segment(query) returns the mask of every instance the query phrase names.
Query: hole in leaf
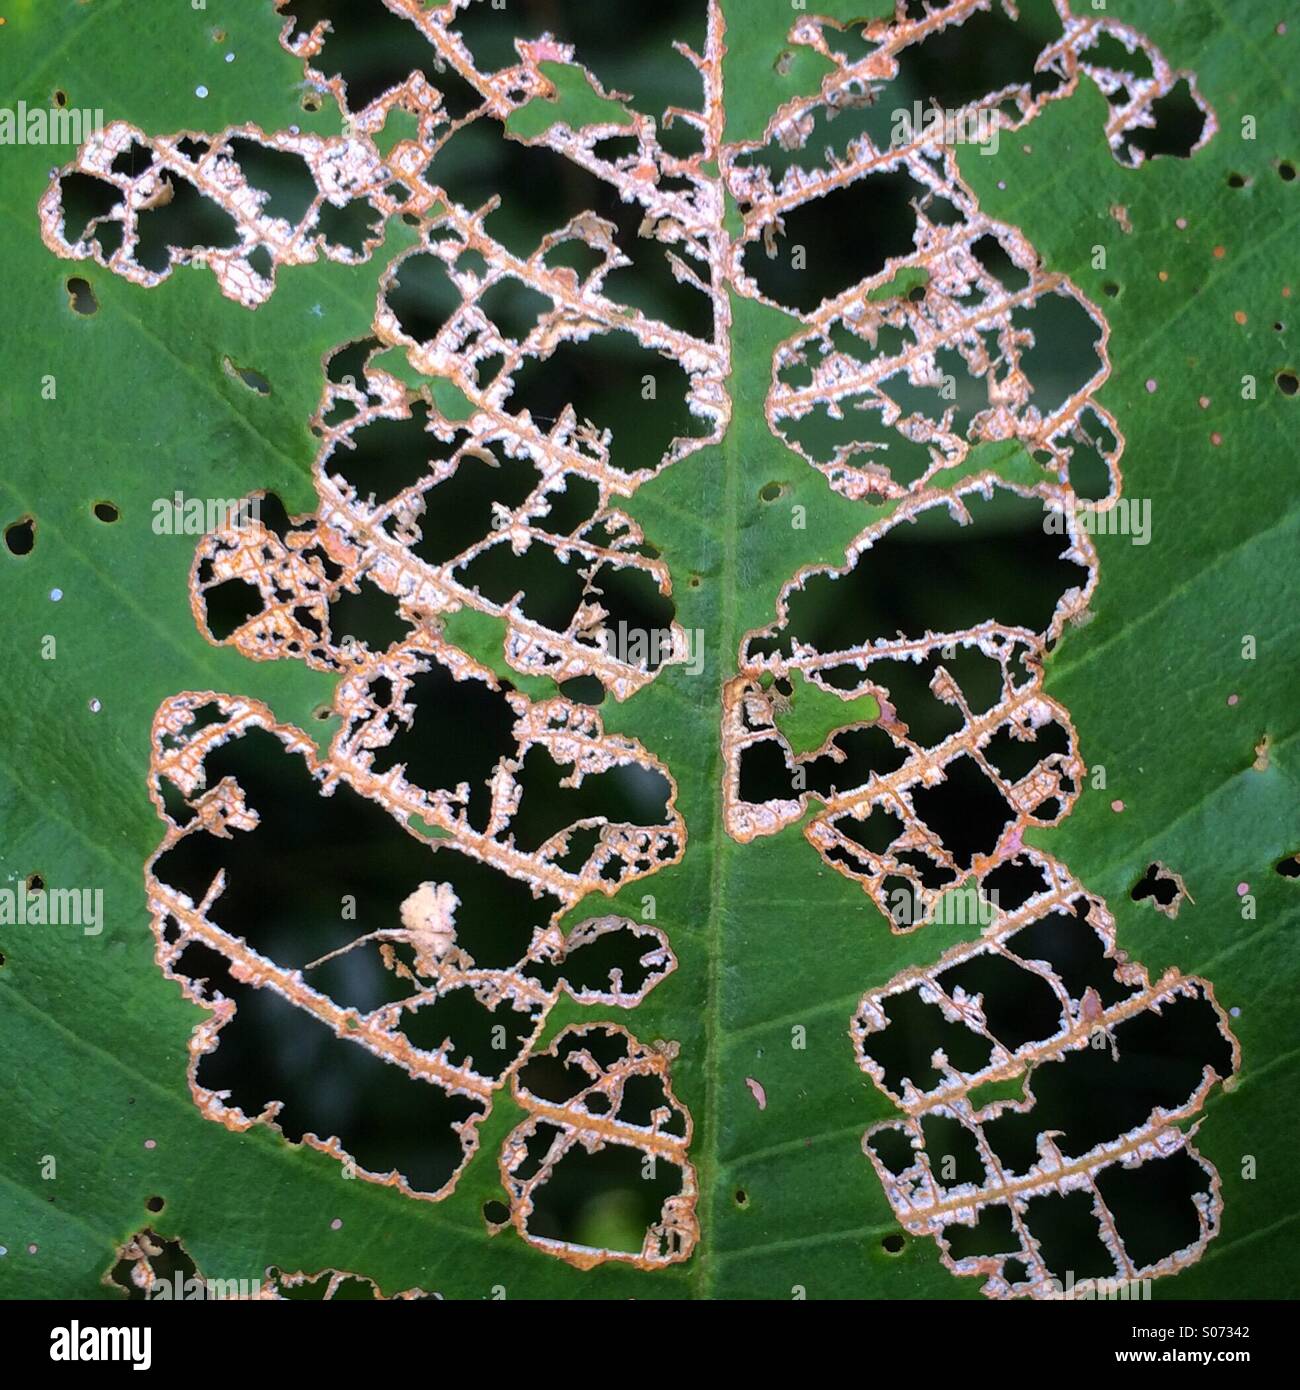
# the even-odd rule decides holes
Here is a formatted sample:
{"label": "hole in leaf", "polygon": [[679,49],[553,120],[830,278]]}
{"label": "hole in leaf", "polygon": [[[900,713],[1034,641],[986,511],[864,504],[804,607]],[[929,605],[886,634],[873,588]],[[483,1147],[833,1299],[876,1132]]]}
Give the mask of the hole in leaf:
{"label": "hole in leaf", "polygon": [[119,1249],[117,1261],[109,1272],[108,1280],[133,1301],[147,1300],[155,1282],[182,1287],[198,1287],[189,1283],[201,1278],[195,1263],[178,1239],[165,1239],[145,1228]]}
{"label": "hole in leaf", "polygon": [[258,394],[264,396],[271,394],[272,386],[268,379],[259,372],[251,368],[237,364],[226,355],[222,360],[223,367],[227,374]]}
{"label": "hole in leaf", "polygon": [[1206,116],[1194,100],[1188,80],[1183,77],[1166,93],[1151,103],[1149,109],[1154,121],[1153,127],[1132,127],[1125,135],[1130,148],[1141,151],[1147,158],[1166,156],[1187,158],[1203,134]]}
{"label": "hole in leaf", "polygon": [[1161,864],[1157,862],[1149,865],[1144,875],[1129,891],[1132,901],[1139,902],[1150,899],[1158,910],[1170,916],[1176,916],[1178,907],[1186,894],[1180,880]]}
{"label": "hole in leaf", "polygon": [[5,527],[4,537],[6,546],[11,553],[18,556],[27,555],[33,550],[36,536],[36,521],[29,514]]}
{"label": "hole in leaf", "polygon": [[81,277],[71,277],[66,282],[70,305],[77,314],[87,316],[95,314],[99,307],[98,301],[90,282]]}

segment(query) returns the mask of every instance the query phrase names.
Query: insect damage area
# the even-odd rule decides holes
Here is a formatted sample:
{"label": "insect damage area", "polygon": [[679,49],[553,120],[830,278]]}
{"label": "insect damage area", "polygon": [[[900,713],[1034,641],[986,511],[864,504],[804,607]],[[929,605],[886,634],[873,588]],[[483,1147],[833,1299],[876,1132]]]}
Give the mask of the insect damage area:
{"label": "insect damage area", "polygon": [[[1207,982],[1170,970],[1155,983],[1116,947],[1113,916],[1053,858],[1024,846],[1024,833],[1068,816],[1086,773],[1069,713],[1044,691],[1044,664],[1067,625],[1087,622],[1099,561],[1079,513],[1113,508],[1122,488],[1123,433],[1096,395],[1110,376],[1107,317],[1066,277],[1047,268],[1021,229],[989,218],[961,173],[952,130],[1010,136],[1089,79],[1109,103],[1105,137],[1117,161],[1132,166],[1173,147],[1167,126],[1176,99],[1194,112],[1190,154],[1213,136],[1217,123],[1190,73],[1176,72],[1142,34],[1101,15],[1074,14],[1065,0],[1013,5],[963,0],[856,27],[799,17],[789,35],[833,64],[816,95],[785,103],[758,142],[732,154],[728,177],[745,222],[731,252],[737,288],[800,319],[800,328],[775,349],[766,412],[770,430],[848,497],[890,507],[849,545],[842,566],[805,566],[782,589],[773,626],[746,635],[723,693],[724,822],[742,843],[798,824],[824,861],[867,891],[898,934],[944,919],[963,892],[976,903],[981,937],[864,995],[850,1029],[859,1065],[905,1116],[868,1129],[863,1147],[905,1229],[935,1239],[948,1269],[981,1278],[988,1297],[1059,1297],[1068,1289],[1169,1274],[1195,1261],[1220,1228],[1219,1174],[1189,1142],[1206,1095],[1238,1070],[1239,1048]],[[845,719],[815,750],[795,752],[778,720],[795,675],[844,701]],[[950,47],[962,37],[998,55],[1004,85],[972,97]],[[1040,480],[996,462],[988,446],[1017,441],[1041,470]],[[908,83],[921,82],[932,103],[900,133],[895,119]],[[1147,892],[1172,917],[1186,891],[1168,872]],[[825,240],[847,220],[863,228],[855,257]]]}
{"label": "insect damage area", "polygon": [[[1235,1074],[1240,1051],[1207,981],[1170,969],[1156,982],[1116,949],[1114,922],[1104,905],[1047,856],[1024,850],[999,871],[1014,886],[993,929],[976,942],[955,947],[931,967],[906,971],[863,998],[851,1029],[859,1064],[907,1116],[868,1129],[863,1144],[899,1220],[912,1234],[936,1237],[945,1264],[959,1274],[985,1276],[988,1295],[1052,1297],[1099,1279],[1131,1281],[1173,1273],[1195,1261],[1218,1231],[1222,1208],[1218,1173],[1191,1143],[1195,1117],[1212,1088]],[[989,1083],[1014,1083],[1015,1096],[982,1102],[976,1093]]]}
{"label": "insect damage area", "polygon": [[100,1282],[110,1289],[135,1301],[228,1299],[240,1301],[277,1301],[296,1300],[331,1301],[336,1298],[382,1300],[388,1297],[403,1301],[438,1299],[442,1296],[415,1287],[386,1297],[372,1280],[351,1272],[329,1269],[308,1274],[300,1271],[288,1273],[272,1266],[258,1279],[210,1278],[202,1273],[180,1239],[164,1237],[147,1228],[127,1239],[116,1251],[114,1262]]}
{"label": "insect damage area", "polygon": [[[558,917],[590,891],[605,893],[681,857],[684,835],[670,778],[636,743],[604,735],[595,713],[560,699],[535,705],[435,639],[351,676],[335,700],[344,722],[323,758],[302,731],[281,724],[259,703],[210,693],[180,695],[163,704],[154,725],[153,795],[169,829],[146,874],[160,966],[212,1015],[193,1035],[188,1072],[202,1113],[236,1131],[263,1122],[344,1162],[360,1177],[435,1201],[451,1193],[498,1091],[526,1059],[562,994],[581,1004],[632,1008],[676,965],[663,932],[617,916],[585,921],[565,936]],[[443,700],[419,708],[407,697],[435,667],[445,681],[476,685],[505,712],[514,744],[477,787],[414,785],[404,761],[376,773],[375,761],[398,736],[458,740],[454,706]],[[283,865],[343,845],[356,862],[384,862],[384,883],[361,882],[364,921],[339,909],[346,873],[324,885],[285,880]],[[649,778],[663,797],[661,825],[620,824],[601,813],[603,791],[631,771],[643,800]],[[299,1041],[250,1077],[236,1069],[240,1052],[257,1046],[268,1018]],[[559,808],[545,779],[540,819],[527,792],[538,760],[561,772]],[[395,1107],[404,1116],[394,1135],[376,1137],[373,1121]],[[655,1146],[654,1126],[623,1125],[624,1142]],[[332,1077],[332,1094],[311,1081],[321,1067]],[[609,799],[620,807],[628,789],[614,787]]]}
{"label": "insect damage area", "polygon": [[[527,1242],[584,1268],[612,1258],[648,1268],[688,1259],[697,1238],[689,1116],[670,1091],[671,1044],[643,1045],[623,1029],[583,1024],[535,1051],[556,1002],[630,1009],[676,965],[664,932],[615,916],[558,926],[573,905],[681,860],[686,838],[668,771],[634,741],[606,734],[593,710],[565,699],[530,701],[444,637],[443,618],[465,611],[505,620],[504,661],[524,676],[594,679],[621,700],[687,653],[666,565],[619,503],[655,474],[723,435],[730,411],[722,188],[702,170],[719,157],[721,26],[715,15],[702,55],[680,48],[700,76],[701,106],[664,117],[700,132],[700,152],[676,158],[659,145],[655,120],[630,110],[611,122],[506,138],[510,114],[557,91],[541,65],[572,65],[572,49],[548,39],[518,43],[515,65],[479,72],[445,12],[394,6],[431,44],[430,59],[378,94],[330,69],[335,25],[286,23],[281,40],[350,122],[343,139],[265,134],[254,127],[150,139],[124,125],[97,135],[53,181],[41,208],[46,242],[63,257],[90,258],[148,288],[179,264],[208,265],[225,294],[254,309],[271,295],[279,269],[317,259],[365,260],[392,216],[419,225],[418,243],[383,270],[370,336],[330,353],[315,431],[317,512],[290,518],[274,497],[254,497],[200,543],[191,574],[191,610],[204,637],[258,660],[297,659],[340,678],[332,708],[341,723],[326,753],[259,703],[209,691],[176,695],[156,715],[151,779],[166,836],[145,870],[162,969],[211,1014],[191,1039],[190,1085],[203,1113],[234,1130],[262,1123],[339,1159],[359,1176],[432,1201],[450,1194],[504,1085],[533,1116],[507,1140],[501,1159],[511,1222]],[[473,187],[481,142],[465,188],[438,183],[434,157],[471,136],[534,171],[518,180],[581,192],[591,205],[556,213],[550,229],[522,245]],[[624,1250],[568,1239],[553,1214],[584,1165],[625,1170],[631,1160],[638,1192],[656,1194],[641,1240]],[[660,402],[645,428],[623,434],[607,405],[587,406],[579,388],[597,378]],[[386,867],[383,884],[322,881],[316,862],[366,864],[377,854]],[[381,154],[375,140],[391,115],[415,116],[418,134]],[[295,1038],[250,1075],[241,1062],[280,1028]],[[670,288],[663,316],[630,305],[644,279]],[[550,1063],[591,1080],[559,1099],[543,1073]],[[661,639],[630,649],[615,636],[631,626]],[[150,222],[180,199],[191,222]],[[535,170],[559,157],[571,172],[563,183]],[[299,206],[286,206],[283,180],[297,180]],[[362,234],[337,242],[327,229],[343,225]],[[186,245],[182,231],[221,229]]]}
{"label": "insect damage area", "polygon": [[[1118,953],[1107,908],[1021,838],[1068,815],[1085,772],[1069,713],[1043,691],[1043,662],[1067,623],[1085,621],[1098,559],[1073,504],[1115,505],[1124,437],[1096,395],[1110,376],[1107,318],[1014,227],[984,214],[941,130],[885,131],[891,84],[924,90],[954,120],[1017,133],[1086,79],[1107,99],[1107,145],[1125,166],[1173,148],[1171,103],[1192,114],[1188,154],[1217,129],[1195,83],[1132,28],[1057,0],[957,0],[846,28],[796,13],[787,38],[830,63],[816,93],[783,104],[757,143],[725,144],[724,17],[715,0],[702,7],[701,43],[674,45],[698,80],[699,103],[648,116],[606,90],[560,38],[514,36],[508,62],[481,62],[469,6],[389,0],[370,17],[399,41],[381,82],[353,61],[354,19],[346,7],[280,1],[281,43],[348,123],[338,138],[242,127],[151,137],[121,121],[95,134],[52,179],[38,211],[49,249],[152,288],[180,265],[208,266],[224,294],[253,309],[266,302],[283,267],[369,259],[393,217],[418,227],[418,241],[382,272],[370,335],[327,356],[310,515],[289,518],[274,502],[205,536],[191,570],[190,603],[201,633],[256,660],[294,658],[339,677],[328,750],[251,699],[192,691],[165,701],[154,722],[150,788],[166,830],[146,873],[160,965],[208,1015],[190,1042],[190,1084],[203,1113],[234,1130],[264,1122],[411,1196],[436,1200],[451,1193],[504,1086],[528,1113],[499,1155],[511,1226],[530,1244],[583,1268],[613,1258],[649,1268],[688,1258],[698,1238],[690,1117],[670,1089],[671,1044],[645,1045],[612,1023],[573,1025],[537,1049],[557,1002],[633,1008],[676,964],[663,931],[611,916],[559,928],[572,906],[681,860],[686,838],[667,768],[571,699],[530,700],[453,644],[446,625],[459,614],[502,620],[504,662],[520,676],[593,681],[623,700],[688,656],[667,566],[626,505],[641,485],[723,437],[731,420],[731,293],[785,310],[794,329],[775,350],[765,408],[770,431],[850,499],[891,504],[835,564],[805,567],[784,586],[773,627],[745,637],[723,697],[724,824],[740,842],[780,831],[819,803],[804,832],[823,859],[869,892],[900,932],[924,926],[969,881],[997,910],[981,941],[865,996],[852,1027],[860,1065],[906,1115],[867,1134],[867,1151],[901,1220],[993,1295],[1051,1296],[1058,1263],[1043,1247],[1042,1202],[1085,1203],[1112,1271],[1165,1273],[1193,1260],[1218,1226],[1217,1177],[1179,1129],[1238,1058],[1207,984],[1171,972],[1153,985]],[[1193,1006],[1214,1014],[1216,1042],[1170,1044],[1199,1078],[1091,1146],[1032,1128],[1009,1168],[993,1137],[1040,1106],[1028,1078],[1073,1073],[1096,1037],[1116,1065],[1134,1028]],[[1141,1251],[1118,1234],[1105,1191],[1118,1174],[1166,1172],[1175,1157],[1204,1175],[1191,1236],[1173,1250]],[[653,1201],[640,1241],[621,1251],[569,1239],[548,1202],[598,1167],[633,1165]],[[826,692],[875,709],[797,756],[777,726],[774,695],[796,671]],[[915,532],[976,562],[931,567],[930,612],[908,618],[853,602],[896,568]],[[996,960],[1053,995],[1035,1031],[1007,1034],[989,992],[948,978]],[[997,529],[1008,512],[1037,515],[1017,597],[967,582],[1009,544]],[[946,1040],[894,1071],[879,1052],[903,1032],[890,1013],[907,996],[940,1015]],[[946,47],[956,36],[1015,57],[1000,86],[972,97]],[[933,1175],[936,1122],[959,1128],[980,1158],[959,1181]],[[790,274],[794,249],[860,220],[859,264],[829,253]],[[1043,923],[1070,949],[1102,957],[1083,975],[1064,956],[1017,954],[1026,932]],[[526,237],[498,214],[540,187],[557,207]],[[605,117],[577,126],[565,117],[564,74],[586,84]],[[1011,478],[986,459],[992,445],[1023,445],[1040,472]],[[365,863],[371,845],[387,869],[354,893],[337,866]],[[974,1105],[975,1086],[1024,1076],[1020,1099]],[[663,636],[633,652],[616,635],[631,627]],[[276,1052],[265,1040],[291,1023],[302,1044]],[[1016,905],[1007,874],[1044,876]],[[1043,360],[1048,342],[1068,344],[1065,372]],[[626,430],[628,400],[658,403]],[[614,382],[611,396],[588,401],[592,380]],[[240,1057],[263,1059],[254,1085]],[[908,1152],[882,1159],[892,1133]],[[992,542],[970,544],[990,516]]]}

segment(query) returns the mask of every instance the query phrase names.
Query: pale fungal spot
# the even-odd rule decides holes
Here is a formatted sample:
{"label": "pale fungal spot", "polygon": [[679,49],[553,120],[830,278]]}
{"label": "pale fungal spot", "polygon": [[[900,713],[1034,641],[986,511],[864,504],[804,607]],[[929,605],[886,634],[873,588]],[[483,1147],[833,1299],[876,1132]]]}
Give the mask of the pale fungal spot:
{"label": "pale fungal spot", "polygon": [[38,1253],[39,1246],[35,1243],[30,1243],[27,1248],[30,1255],[34,1255]]}
{"label": "pale fungal spot", "polygon": [[1125,808],[1125,804],[1123,800],[1119,799],[1112,800],[1111,807],[1112,811],[1116,813],[1122,813]]}
{"label": "pale fungal spot", "polygon": [[1238,884],[1236,889],[1238,896],[1244,896],[1249,893],[1249,882],[1243,881]]}
{"label": "pale fungal spot", "polygon": [[745,1082],[758,1106],[760,1111],[765,1110],[766,1104],[766,1095],[764,1087],[756,1079],[746,1076]]}
{"label": "pale fungal spot", "polygon": [[1201,409],[1208,409],[1211,403],[1211,398],[1203,395],[1198,398],[1198,403]]}
{"label": "pale fungal spot", "polygon": [[1242,1011],[1239,1006],[1232,1006],[1229,1011],[1230,1016],[1234,1018],[1240,1017]]}
{"label": "pale fungal spot", "polygon": [[341,1218],[334,1218],[330,1223],[330,1229],[336,1231],[341,1229],[343,1225]]}
{"label": "pale fungal spot", "polygon": [[1155,393],[1158,388],[1158,383],[1153,377],[1145,382],[1145,388],[1148,393],[1151,394]]}
{"label": "pale fungal spot", "polygon": [[227,52],[223,60],[227,63],[233,63],[235,60],[235,54],[232,52]]}
{"label": "pale fungal spot", "polygon": [[1188,225],[1187,219],[1184,217],[1178,217],[1175,222],[1176,227],[1180,230],[1185,230]]}
{"label": "pale fungal spot", "polygon": [[1222,435],[1217,431],[1210,434],[1210,443],[1216,447],[1222,444]]}
{"label": "pale fungal spot", "polygon": [[93,697],[88,701],[88,707],[91,713],[97,713],[101,711],[102,707],[101,701],[97,698]]}
{"label": "pale fungal spot", "polygon": [[147,1150],[154,1150],[157,1146],[156,1140],[152,1139],[148,1139],[144,1141],[144,1148]]}
{"label": "pale fungal spot", "polygon": [[1227,702],[1228,706],[1231,707],[1236,706],[1239,702],[1239,695],[1235,693],[1228,695]]}
{"label": "pale fungal spot", "polygon": [[58,602],[62,600],[63,596],[63,592],[60,588],[55,588],[50,591],[49,597],[51,601]]}
{"label": "pale fungal spot", "polygon": [[209,93],[207,87],[201,84],[195,88],[195,95],[201,99],[205,99]]}
{"label": "pale fungal spot", "polygon": [[[455,911],[460,901],[450,884],[426,882],[400,904],[400,914],[403,925],[410,934],[416,950],[416,968],[418,973],[433,973],[437,964],[452,948],[456,940]],[[427,969],[421,969],[422,964],[427,964]]]}

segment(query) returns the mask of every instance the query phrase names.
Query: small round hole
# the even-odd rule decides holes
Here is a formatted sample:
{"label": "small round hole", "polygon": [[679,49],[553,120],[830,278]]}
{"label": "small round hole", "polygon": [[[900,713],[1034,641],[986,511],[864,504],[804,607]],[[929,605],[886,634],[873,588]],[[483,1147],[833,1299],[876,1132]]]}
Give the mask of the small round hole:
{"label": "small round hole", "polygon": [[737,1206],[743,1208],[747,1206],[749,1200],[747,1192],[743,1189],[738,1189],[733,1196]]}
{"label": "small round hole", "polygon": [[500,1226],[509,1222],[510,1213],[505,1204],[497,1200],[489,1200],[483,1204],[482,1213],[485,1221],[491,1226]]}
{"label": "small round hole", "polygon": [[1247,186],[1248,181],[1246,177],[1239,173],[1233,172],[1228,175],[1227,180],[1228,186],[1235,189],[1239,189]]}
{"label": "small round hole", "polygon": [[702,582],[700,576],[696,575],[691,575],[688,581],[689,588],[699,588]]}
{"label": "small round hole", "polygon": [[165,1199],[157,1194],[146,1198],[145,1205],[148,1210],[153,1213],[157,1213],[162,1211],[165,1205]]}
{"label": "small round hole", "polygon": [[1113,298],[1118,296],[1120,292],[1120,286],[1114,282],[1107,282],[1103,287],[1103,292],[1109,297]]}
{"label": "small round hole", "polygon": [[82,316],[90,316],[96,313],[99,307],[96,295],[89,281],[81,277],[72,277],[65,281],[70,305],[74,312]]}
{"label": "small round hole", "polygon": [[762,501],[771,503],[779,499],[784,491],[784,485],[774,481],[766,484],[759,490],[759,496]]}
{"label": "small round hole", "polygon": [[891,1255],[897,1255],[902,1253],[906,1244],[905,1237],[898,1233],[892,1233],[883,1237],[881,1241],[882,1250]]}
{"label": "small round hole", "polygon": [[36,526],[35,519],[29,515],[22,518],[6,527],[4,534],[5,545],[12,554],[20,556],[30,554],[34,547]]}
{"label": "small round hole", "polygon": [[43,876],[38,873],[33,873],[26,879],[26,887],[28,892],[35,893],[43,891],[45,886]]}
{"label": "small round hole", "polygon": [[313,717],[318,720],[323,721],[327,720],[332,717],[334,711],[331,705],[327,704],[323,704],[316,707],[313,711]]}
{"label": "small round hole", "polygon": [[1296,170],[1294,165],[1289,162],[1285,161],[1279,164],[1278,172],[1281,178],[1285,181],[1293,181],[1296,176]]}
{"label": "small round hole", "polygon": [[52,100],[55,107],[62,109],[67,107],[68,103],[68,97],[67,92],[60,88],[55,88],[52,94]]}
{"label": "small round hole", "polygon": [[93,504],[92,511],[96,518],[107,525],[115,522],[120,518],[120,512],[116,505],[108,501],[100,501]]}
{"label": "small round hole", "polygon": [[1275,379],[1278,387],[1285,396],[1294,396],[1300,386],[1300,380],[1294,372],[1287,370],[1278,373]]}
{"label": "small round hole", "polygon": [[321,110],[322,102],[320,97],[316,92],[304,92],[301,100],[301,104],[304,110],[313,113]]}

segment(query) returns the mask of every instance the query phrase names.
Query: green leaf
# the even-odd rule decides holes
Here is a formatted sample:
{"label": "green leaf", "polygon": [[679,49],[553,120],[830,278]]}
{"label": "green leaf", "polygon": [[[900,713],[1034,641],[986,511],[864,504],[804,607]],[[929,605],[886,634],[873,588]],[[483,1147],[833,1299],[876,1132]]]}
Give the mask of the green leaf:
{"label": "green leaf", "polygon": [[[898,483],[910,438],[891,421],[887,451],[832,453],[875,417],[868,392],[774,406],[830,356],[878,368],[901,313],[958,307],[945,277],[887,247],[889,196],[861,223],[824,204],[792,202],[764,246],[762,189],[720,186],[766,159],[816,163],[930,94],[924,82],[980,82],[970,58],[870,77],[871,98],[818,113],[804,149],[768,127],[786,103],[815,100],[840,69],[791,27],[811,18],[780,0],[725,0],[719,97],[727,147],[714,150],[664,110],[700,107],[700,76],[671,41],[707,55],[705,25],[682,35],[657,16],[612,35],[564,5],[553,30],[574,61],[539,60],[534,74],[553,84],[465,122],[427,166],[428,205],[385,204],[381,242],[363,253],[276,266],[273,292],[253,311],[221,293],[210,267],[186,264],[148,288],[91,259],[59,259],[42,240],[36,206],[76,144],[1,146],[5,304],[3,528],[19,527],[0,559],[9,618],[0,785],[0,889],[102,891],[102,917],[82,925],[0,925],[0,1296],[101,1296],[118,1250],[144,1228],[175,1239],[208,1277],[261,1279],[268,1270],[354,1270],[389,1294],[416,1287],[454,1297],[979,1298],[982,1279],[954,1275],[931,1238],[903,1233],[862,1137],[901,1112],[861,1063],[850,1033],[866,996],[980,938],[979,872],[957,874],[925,923],[896,932],[871,893],[816,847],[830,780],[855,762],[813,757],[849,724],[894,740],[923,734],[901,699],[825,684],[794,664],[785,695],[768,660],[752,714],[777,690],[770,743],[812,780],[785,793],[791,814],[742,840],[728,800],[738,757],[719,737],[747,635],[790,619],[802,650],[819,651],[800,624],[873,622],[884,645],[935,601],[954,632],[980,584],[1013,600],[1033,542],[1015,507],[1057,483],[1028,427],[961,436],[928,479],[947,502],[961,495],[989,549]],[[612,122],[649,141],[649,118],[687,186],[717,194],[717,224],[697,197],[725,331],[691,340],[724,354],[730,418],[722,435],[660,468],[656,429],[703,440],[711,421],[669,399],[668,367],[690,370],[684,331],[646,367],[656,391],[594,421],[634,463],[607,504],[641,528],[613,566],[635,565],[691,646],[598,697],[605,733],[633,741],[672,773],[687,851],[650,874],[575,902],[562,927],[613,914],[664,932],[678,965],[630,1011],[558,996],[530,1050],[536,1058],[571,1026],[615,1022],[636,1036],[690,1114],[701,1238],[688,1260],[648,1271],[611,1259],[584,1270],[485,1222],[484,1204],[509,1202],[497,1157],[529,1110],[503,1086],[452,1194],[433,1202],[345,1174],[337,1159],[258,1124],[236,1131],[203,1117],[186,1076],[194,1031],[210,1016],[161,971],[141,872],[167,828],[149,799],[150,729],[158,709],[181,692],[224,692],[258,702],[325,752],[343,728],[339,674],[297,659],[253,660],[197,629],[188,586],[200,536],[159,529],[174,499],[274,495],[294,519],[315,514],[329,354],[375,335],[376,308],[431,232],[501,196],[479,231],[518,259],[512,283],[541,291],[535,248],[580,212],[630,217],[638,262],[601,275],[620,344],[688,303],[664,251],[701,273],[663,209],[651,220],[611,182],[599,210],[510,172],[519,151]],[[1282,39],[1268,15],[1121,0],[1112,8],[1197,85],[1219,128],[1203,149],[1128,164],[1107,146],[1108,101],[1088,77],[988,150],[958,143],[953,158],[982,215],[1015,230],[1040,263],[1025,275],[1061,276],[1105,317],[1109,375],[1093,396],[1122,432],[1123,500],[1147,505],[1148,534],[1094,534],[1099,581],[1085,611],[1047,645],[1043,692],[1068,719],[1086,769],[1061,824],[1023,835],[1114,915],[1117,946],[1157,982],[1170,970],[1208,979],[1242,1049],[1235,1075],[1200,1105],[1194,1144],[1222,1181],[1223,1225],[1198,1261],[1153,1285],[1156,1297],[1273,1297],[1290,1286],[1287,1101],[1298,1080],[1290,1040],[1299,882],[1276,867],[1297,851],[1297,512],[1291,480],[1297,369],[1286,253],[1296,238],[1295,113]],[[242,126],[335,139],[360,111],[302,101],[315,84],[280,42],[283,15],[250,0],[160,23],[129,8],[64,1],[9,9],[0,37],[0,74],[14,107],[97,109],[152,136]],[[593,701],[588,675],[527,665],[513,639],[547,624],[483,594],[434,610],[358,577],[403,632],[423,616],[512,699]],[[364,865],[337,841],[285,862],[275,884],[289,934],[322,930],[292,885],[341,896],[369,874],[382,883],[417,839],[449,854],[458,837],[427,802],[394,820],[392,846]],[[593,355],[613,329],[577,312],[534,355],[532,441],[500,450],[495,477],[541,453],[584,380],[608,384],[629,359]],[[369,361],[408,410],[421,395],[455,434],[500,409],[518,426],[522,415],[491,383],[391,335]],[[639,1187],[615,1181],[570,1204],[571,1239],[596,1249],[636,1247],[645,1224]],[[855,278],[827,293],[864,306],[857,325],[797,305],[796,227],[820,276],[845,249]],[[977,414],[987,383],[965,371],[952,398],[924,370],[894,384],[916,418]],[[513,37],[540,38],[510,12],[465,39],[490,72],[520,62]],[[873,46],[858,24],[891,9],[827,1],[829,49],[853,61]],[[979,1105],[1020,1100],[1061,1064],[1040,1059],[971,1088]],[[897,541],[905,553],[880,589],[817,577]],[[1078,343],[1063,336],[1028,369],[1042,400],[1069,378]],[[1174,918],[1132,892],[1157,862],[1186,883]],[[368,72],[339,32],[312,65],[362,91]],[[399,104],[377,125],[380,158],[421,127]],[[1035,53],[1053,13],[1026,0],[1018,34]],[[599,243],[589,227],[546,248],[545,269]],[[727,262],[717,248],[749,228],[755,255]],[[835,602],[782,609],[818,581]],[[412,57],[456,90],[413,31]],[[471,721],[448,736],[468,748],[487,735]],[[270,384],[251,391],[227,362]],[[1168,1066],[1198,1055],[1184,1038]]]}
{"label": "green leaf", "polygon": [[601,124],[631,125],[631,117],[621,103],[596,91],[588,75],[580,67],[542,60],[537,66],[553,87],[553,94],[536,98],[512,112],[505,124],[507,132],[523,140],[536,139],[561,122],[575,129]]}

